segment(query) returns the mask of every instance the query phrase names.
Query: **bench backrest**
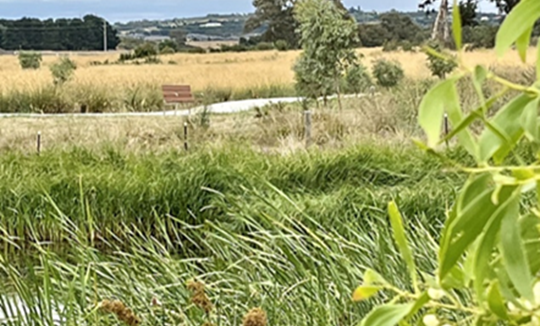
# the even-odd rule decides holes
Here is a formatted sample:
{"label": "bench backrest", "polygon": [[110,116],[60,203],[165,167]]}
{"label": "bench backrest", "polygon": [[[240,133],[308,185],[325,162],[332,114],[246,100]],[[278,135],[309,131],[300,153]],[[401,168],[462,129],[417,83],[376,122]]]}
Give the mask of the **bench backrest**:
{"label": "bench backrest", "polygon": [[191,87],[188,85],[163,85],[162,88],[163,93],[164,101],[169,104],[174,103],[190,103],[194,102],[194,98],[191,91]]}

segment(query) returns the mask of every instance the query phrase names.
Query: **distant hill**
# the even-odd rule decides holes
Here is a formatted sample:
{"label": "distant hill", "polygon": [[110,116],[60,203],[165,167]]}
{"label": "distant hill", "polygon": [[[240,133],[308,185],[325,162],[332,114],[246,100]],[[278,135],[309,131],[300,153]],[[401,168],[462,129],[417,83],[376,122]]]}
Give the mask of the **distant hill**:
{"label": "distant hill", "polygon": [[[166,20],[149,20],[133,21],[125,23],[116,23],[112,26],[118,30],[120,37],[128,37],[150,39],[156,39],[160,37],[167,37],[172,29],[182,29],[188,33],[188,39],[205,41],[208,40],[237,40],[243,37],[249,37],[253,35],[258,35],[265,31],[265,26],[247,35],[244,32],[244,25],[252,14],[241,14],[219,15],[214,14],[203,17],[181,18]],[[375,23],[379,21],[379,17],[383,12],[367,12],[354,8],[348,10],[356,19],[360,23]],[[419,25],[423,27],[428,27],[432,25],[436,16],[437,12],[432,12],[428,15],[424,12],[402,12],[402,14],[408,15]],[[485,14],[479,14],[478,20],[485,22],[496,24],[499,18],[493,13],[487,13]]]}
{"label": "distant hill", "polygon": [[[134,21],[126,23],[116,23],[113,27],[117,29],[121,37],[151,38],[158,36],[168,36],[171,30],[178,29],[182,29],[188,34],[188,38],[194,40],[236,40],[244,36],[249,36],[244,33],[244,25],[250,15],[240,14],[235,15],[208,15],[204,17],[186,18],[182,18],[167,20],[150,20]],[[264,28],[252,32],[257,35],[263,32]]]}

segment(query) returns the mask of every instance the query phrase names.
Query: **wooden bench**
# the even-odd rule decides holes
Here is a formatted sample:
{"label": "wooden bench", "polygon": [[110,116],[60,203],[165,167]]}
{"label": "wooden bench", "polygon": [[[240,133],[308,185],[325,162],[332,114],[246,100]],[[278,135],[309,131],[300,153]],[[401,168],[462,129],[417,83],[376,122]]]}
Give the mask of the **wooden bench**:
{"label": "wooden bench", "polygon": [[194,96],[191,91],[191,87],[188,85],[162,85],[162,89],[164,101],[166,105],[175,105],[175,115],[177,109],[180,104],[191,104],[195,102]]}

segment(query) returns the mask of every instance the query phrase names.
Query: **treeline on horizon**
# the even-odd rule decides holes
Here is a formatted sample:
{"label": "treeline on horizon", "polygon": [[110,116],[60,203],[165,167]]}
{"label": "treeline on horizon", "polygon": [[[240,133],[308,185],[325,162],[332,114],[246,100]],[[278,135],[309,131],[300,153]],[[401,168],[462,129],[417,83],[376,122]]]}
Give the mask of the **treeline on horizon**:
{"label": "treeline on horizon", "polygon": [[[0,49],[11,51],[21,50],[82,51],[100,51],[104,49],[104,38],[103,31],[105,23],[107,30],[107,49],[113,49],[122,48],[133,49],[133,42],[138,46],[144,41],[126,38],[121,40],[116,29],[102,18],[92,15],[87,15],[82,18],[41,20],[34,18],[24,18],[17,20],[0,20]],[[407,14],[394,11],[378,15],[379,21],[375,23],[358,23],[358,42],[357,47],[378,47],[382,46],[391,50],[396,47],[406,48],[420,44],[428,39],[430,35],[430,28],[419,25]],[[249,39],[241,38],[239,44],[223,50],[232,51],[248,51],[254,49],[258,49],[257,45],[268,45],[270,49],[280,42],[287,45],[281,48],[293,49],[297,48],[297,36],[295,32],[295,23],[290,21],[285,15],[279,29],[269,29],[261,35]],[[473,45],[473,48],[491,48],[494,44],[498,25],[477,23],[471,18],[469,23],[464,25],[463,36],[466,43]],[[540,35],[540,26],[537,25],[533,34]],[[184,44],[186,40],[179,42],[179,46]],[[172,38],[173,42],[178,42],[176,38]],[[282,24],[286,22],[291,24]]]}
{"label": "treeline on horizon", "polygon": [[41,50],[64,51],[91,51],[104,49],[104,28],[107,27],[107,49],[115,49],[120,42],[117,31],[112,27],[110,23],[99,17],[92,15],[86,15],[82,19],[78,18],[60,19],[52,19],[42,20],[34,18],[24,18],[17,20],[10,20],[0,19],[0,49],[9,50]]}

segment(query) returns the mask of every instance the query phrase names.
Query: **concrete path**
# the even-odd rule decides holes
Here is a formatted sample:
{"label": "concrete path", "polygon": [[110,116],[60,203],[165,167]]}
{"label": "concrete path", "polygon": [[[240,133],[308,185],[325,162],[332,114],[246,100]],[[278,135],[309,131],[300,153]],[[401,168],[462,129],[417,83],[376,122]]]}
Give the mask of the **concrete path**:
{"label": "concrete path", "polygon": [[[202,111],[205,108],[201,106],[188,110],[171,110],[167,111],[145,112],[106,113],[77,113],[41,114],[19,113],[0,113],[0,118],[35,118],[58,117],[130,117],[161,116],[185,116]],[[207,106],[208,112],[222,114],[239,112],[252,110],[257,107],[263,107],[267,105],[279,103],[289,103],[300,102],[304,100],[304,98],[298,97],[283,97],[281,98],[255,99],[236,101],[232,101],[213,104]],[[341,98],[351,98],[358,96],[356,95],[345,95]],[[361,94],[358,97],[368,96],[367,94]],[[331,96],[327,98],[334,98],[337,96]]]}

